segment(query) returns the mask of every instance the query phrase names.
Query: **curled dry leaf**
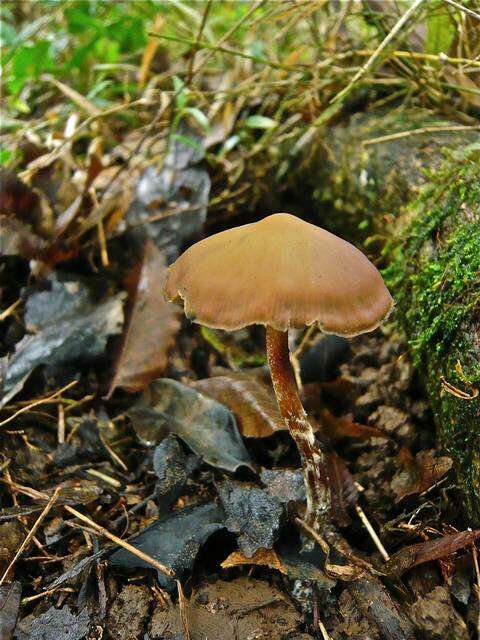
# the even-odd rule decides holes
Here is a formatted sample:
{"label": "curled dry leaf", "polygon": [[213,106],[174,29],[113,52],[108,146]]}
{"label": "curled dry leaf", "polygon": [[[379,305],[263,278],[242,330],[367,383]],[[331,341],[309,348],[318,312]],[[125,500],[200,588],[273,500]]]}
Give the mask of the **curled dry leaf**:
{"label": "curled dry leaf", "polygon": [[262,548],[257,550],[251,558],[247,557],[240,551],[232,552],[221,564],[223,569],[244,565],[266,566],[279,571],[287,576],[287,572],[274,549],[266,549]]}
{"label": "curled dry leaf", "polygon": [[453,554],[457,551],[475,542],[480,536],[480,529],[475,530],[469,530],[447,535],[437,539],[408,546],[395,553],[386,564],[385,567],[388,574],[394,577],[400,576],[409,569],[417,565],[434,560],[437,560]]}
{"label": "curled dry leaf", "polygon": [[397,458],[401,470],[396,474],[392,481],[392,488],[396,495],[397,502],[401,500],[408,495],[421,493],[427,490],[437,483],[452,467],[452,460],[446,456],[435,457],[435,451],[423,451],[419,453],[414,457],[407,447],[402,447]]}
{"label": "curled dry leaf", "polygon": [[196,382],[192,385],[200,391],[228,407],[235,416],[240,432],[244,437],[257,438],[262,438],[270,436],[277,431],[286,429],[285,425],[272,392],[269,388],[257,379],[246,373],[239,372],[205,379]]}
{"label": "curled dry leaf", "polygon": [[143,257],[131,274],[129,286],[131,304],[129,321],[124,337],[114,376],[108,392],[108,398],[118,386],[131,391],[139,391],[164,372],[168,362],[167,355],[179,326],[179,312],[174,306],[164,300],[163,291],[163,283],[167,270],[164,256],[152,241],[148,239],[145,244]]}
{"label": "curled dry leaf", "polygon": [[326,434],[333,440],[337,440],[345,438],[350,438],[362,440],[374,437],[388,439],[390,437],[379,429],[354,422],[345,417],[341,417],[334,416],[328,409],[322,409],[320,413],[322,426]]}

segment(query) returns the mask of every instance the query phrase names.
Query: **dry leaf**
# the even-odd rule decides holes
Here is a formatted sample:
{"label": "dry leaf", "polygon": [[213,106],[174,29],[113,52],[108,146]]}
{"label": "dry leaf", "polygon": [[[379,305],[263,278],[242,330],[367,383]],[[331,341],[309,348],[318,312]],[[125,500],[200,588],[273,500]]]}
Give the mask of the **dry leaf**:
{"label": "dry leaf", "polygon": [[321,410],[321,423],[324,431],[328,437],[334,440],[345,438],[352,438],[361,440],[373,437],[380,438],[389,439],[388,435],[376,428],[356,423],[344,417],[336,417],[326,409]]}
{"label": "dry leaf", "polygon": [[285,430],[286,426],[280,414],[273,392],[269,388],[247,373],[229,373],[228,375],[220,376],[202,380],[195,382],[193,386],[198,390],[228,407],[234,413],[241,434],[245,437],[261,438],[270,436],[280,430]]}
{"label": "dry leaf", "polygon": [[402,549],[393,555],[386,564],[386,569],[389,575],[394,576],[399,576],[409,569],[417,565],[434,560],[438,560],[445,557],[453,554],[464,547],[473,543],[480,537],[480,529],[476,530],[469,530],[448,535],[442,537],[437,539],[415,544]]}
{"label": "dry leaf", "polygon": [[275,550],[271,549],[258,549],[252,557],[248,558],[241,551],[236,551],[232,553],[221,563],[221,567],[224,569],[242,565],[249,565],[266,566],[279,571],[287,576],[287,572],[281,562]]}
{"label": "dry leaf", "polygon": [[452,461],[448,456],[435,457],[435,451],[423,451],[417,454],[415,459],[407,447],[402,447],[397,458],[401,467],[401,471],[395,475],[391,483],[393,491],[395,492],[397,501],[401,500],[408,495],[421,493],[427,490],[438,482],[452,467]]}
{"label": "dry leaf", "polygon": [[350,522],[350,518],[348,514],[348,508],[354,506],[358,499],[358,492],[353,479],[343,459],[333,452],[327,452],[325,457],[326,467],[331,495],[331,510],[333,519],[342,526],[347,526]]}
{"label": "dry leaf", "polygon": [[152,380],[160,376],[166,367],[168,350],[179,327],[178,311],[173,305],[165,301],[163,295],[163,284],[166,272],[166,267],[163,255],[151,240],[146,240],[143,258],[132,274],[131,311],[115,373],[108,392],[108,398],[118,386],[131,391],[137,391],[142,389]]}

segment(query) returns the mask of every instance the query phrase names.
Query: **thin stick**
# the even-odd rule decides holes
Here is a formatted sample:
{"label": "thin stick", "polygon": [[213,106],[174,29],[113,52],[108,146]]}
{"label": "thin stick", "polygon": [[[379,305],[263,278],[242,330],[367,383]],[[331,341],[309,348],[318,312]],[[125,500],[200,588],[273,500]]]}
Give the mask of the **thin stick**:
{"label": "thin stick", "polygon": [[12,304],[0,314],[0,321],[3,321],[16,310],[17,307],[21,304],[22,300],[23,299],[19,298]]}
{"label": "thin stick", "polygon": [[386,562],[390,559],[390,557],[368,519],[362,508],[356,504],[355,509],[361,520],[367,530],[378,550]]}
{"label": "thin stick", "polygon": [[323,640],[331,640],[331,638],[326,629],[321,619],[319,617],[318,622],[318,626],[322,635]]}
{"label": "thin stick", "polygon": [[181,620],[183,635],[186,640],[191,640],[191,635],[189,629],[187,613],[187,606],[180,580],[176,580],[177,586],[179,601],[180,616]]}
{"label": "thin stick", "polygon": [[71,388],[76,385],[78,381],[74,380],[69,383],[46,398],[41,399],[36,401],[20,409],[9,417],[0,423],[0,428],[12,421],[21,414],[22,414],[39,405],[49,403],[57,399],[57,397],[67,390]]}
{"label": "thin stick", "polygon": [[97,223],[97,230],[100,249],[100,255],[103,268],[109,266],[109,259],[108,255],[106,239],[102,220]]}
{"label": "thin stick", "polygon": [[[91,527],[97,533],[102,535],[152,566],[162,573],[169,576],[174,576],[174,571],[166,567],[153,558],[117,536],[111,533],[106,529],[72,507],[68,505],[62,505],[66,511]],[[48,499],[48,495],[44,493],[27,486],[21,485],[13,481],[1,480],[13,488],[34,498],[43,500]]]}
{"label": "thin stick", "polygon": [[65,414],[63,406],[60,402],[58,408],[58,426],[57,433],[58,443],[61,444],[65,442]]}
{"label": "thin stick", "polygon": [[476,589],[477,593],[478,607],[477,630],[480,638],[480,570],[479,566],[477,550],[475,542],[472,545],[472,552],[474,563],[477,582]]}
{"label": "thin stick", "polygon": [[68,505],[64,505],[65,510],[87,524],[97,532],[128,551],[134,555],[152,566],[165,575],[172,577],[174,572],[147,554],[143,552],[131,544],[123,540],[110,532],[80,512]]}
{"label": "thin stick", "polygon": [[199,47],[203,33],[206,22],[210,11],[213,0],[208,0],[205,9],[203,13],[202,19],[196,40],[196,44],[193,49],[193,51],[190,58],[187,75],[187,80],[186,84],[189,85],[192,81],[195,57]]}
{"label": "thin stick", "polygon": [[338,113],[344,101],[350,94],[356,86],[360,79],[372,68],[374,64],[385,49],[395,37],[418,8],[425,0],[416,0],[408,10],[402,16],[362,67],[360,68],[349,83],[344,89],[334,96],[329,105],[301,138],[297,143],[295,149],[299,148],[301,143],[308,141],[317,127],[324,125],[328,120]]}
{"label": "thin stick", "polygon": [[480,20],[480,15],[465,6],[458,3],[453,0],[444,0],[445,3],[449,4],[454,7],[465,13],[474,17],[478,20]]}
{"label": "thin stick", "polygon": [[60,489],[61,488],[57,487],[51,497],[47,504],[39,516],[32,528],[29,532],[13,558],[7,567],[3,575],[0,579],[0,586],[2,585],[10,571],[31,540],[34,536],[40,525],[53,506],[57,499]]}
{"label": "thin stick", "polygon": [[407,137],[414,135],[419,135],[427,133],[456,132],[454,131],[476,131],[480,130],[480,125],[474,125],[470,126],[462,125],[454,125],[452,126],[423,127],[415,129],[408,130],[391,134],[368,139],[362,141],[362,146],[367,146]]}
{"label": "thin stick", "polygon": [[58,591],[63,592],[71,593],[75,593],[74,589],[70,587],[66,587],[64,588],[60,588],[50,589],[42,592],[33,596],[23,598],[21,601],[21,605],[27,604],[31,602],[50,595]]}
{"label": "thin stick", "polygon": [[396,36],[410,18],[424,1],[425,0],[416,0],[412,6],[404,13],[367,61],[358,71],[347,86],[333,98],[331,102],[332,104],[343,100],[346,96],[350,94],[354,87],[358,82],[374,64],[384,50]]}

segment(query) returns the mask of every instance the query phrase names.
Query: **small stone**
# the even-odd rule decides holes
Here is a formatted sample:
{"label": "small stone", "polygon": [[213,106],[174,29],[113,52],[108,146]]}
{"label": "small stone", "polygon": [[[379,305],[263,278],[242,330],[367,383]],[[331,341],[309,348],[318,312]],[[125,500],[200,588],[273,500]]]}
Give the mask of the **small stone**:
{"label": "small stone", "polygon": [[108,622],[109,634],[113,640],[140,640],[143,636],[151,602],[152,602],[152,595],[146,586],[127,585],[115,599],[109,612],[108,617]]}

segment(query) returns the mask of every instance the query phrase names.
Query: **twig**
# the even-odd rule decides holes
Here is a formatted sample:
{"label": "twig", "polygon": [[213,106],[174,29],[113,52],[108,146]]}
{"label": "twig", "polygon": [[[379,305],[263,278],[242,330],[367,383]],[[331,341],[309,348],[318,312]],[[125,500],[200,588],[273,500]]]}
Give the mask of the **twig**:
{"label": "twig", "polygon": [[0,423],[0,428],[12,421],[21,414],[22,414],[37,406],[55,401],[60,394],[76,385],[78,381],[74,380],[55,392],[50,396],[38,400],[20,409],[13,414],[8,418],[1,422]]}
{"label": "twig", "polygon": [[362,141],[363,146],[367,146],[407,137],[414,135],[419,135],[429,133],[434,133],[462,131],[480,131],[480,125],[474,125],[470,126],[464,125],[453,125],[451,126],[423,127],[391,134],[368,139]]}
{"label": "twig", "polygon": [[475,542],[472,545],[472,552],[477,582],[476,588],[478,604],[477,630],[480,638],[480,570],[479,566],[477,550]]}
{"label": "twig", "polygon": [[321,619],[319,617],[318,622],[318,626],[322,635],[323,640],[331,640],[331,638],[326,629]]}
{"label": "twig", "polygon": [[191,640],[191,635],[189,629],[187,613],[187,604],[184,595],[180,580],[176,580],[177,586],[179,601],[180,616],[181,620],[183,635],[185,640]]}
{"label": "twig", "polygon": [[60,402],[58,405],[58,425],[57,432],[58,444],[61,444],[65,442],[65,412],[62,404]]}
{"label": "twig", "polygon": [[386,562],[390,559],[390,557],[368,519],[362,508],[358,504],[355,507],[357,513],[372,539],[378,550]]}
{"label": "twig", "polygon": [[[63,508],[72,515],[88,525],[98,534],[102,535],[152,566],[162,573],[171,577],[174,577],[174,572],[171,568],[166,567],[152,557],[138,549],[126,541],[111,533],[109,531],[69,505],[63,505]],[[11,487],[36,499],[44,500],[49,498],[48,494],[36,490],[30,487],[22,485],[10,480],[4,480],[0,479]]]}
{"label": "twig", "polygon": [[23,299],[19,298],[12,304],[0,314],[0,322],[3,321],[13,313],[20,304],[21,304],[22,300]]}
{"label": "twig", "polygon": [[372,68],[374,64],[385,49],[396,36],[406,23],[417,10],[424,0],[416,0],[406,12],[402,16],[365,63],[357,72],[346,87],[336,95],[330,102],[330,106],[315,120],[313,126],[318,127],[322,125],[339,111],[344,101],[353,90],[361,78]]}
{"label": "twig", "polygon": [[193,51],[190,58],[187,75],[187,80],[186,84],[188,85],[192,82],[194,64],[195,58],[203,33],[204,28],[210,11],[213,0],[208,0],[204,10],[201,23],[199,29]]}
{"label": "twig", "polygon": [[2,585],[10,571],[31,540],[34,536],[40,525],[53,506],[57,499],[60,491],[60,487],[57,487],[43,510],[17,551],[15,555],[7,567],[3,575],[0,579],[0,586]]}
{"label": "twig", "polygon": [[465,6],[458,3],[453,0],[444,0],[445,3],[449,4],[454,7],[465,13],[474,17],[478,20],[480,20],[480,15]]}
{"label": "twig", "polygon": [[101,472],[95,469],[86,469],[86,473],[92,476],[96,477],[117,489],[118,489],[122,486],[120,482],[116,479]]}
{"label": "twig", "polygon": [[56,588],[47,590],[35,595],[23,598],[21,602],[22,606],[31,602],[50,595],[56,592],[61,591],[59,592],[75,593],[75,589],[68,587],[63,588]]}

